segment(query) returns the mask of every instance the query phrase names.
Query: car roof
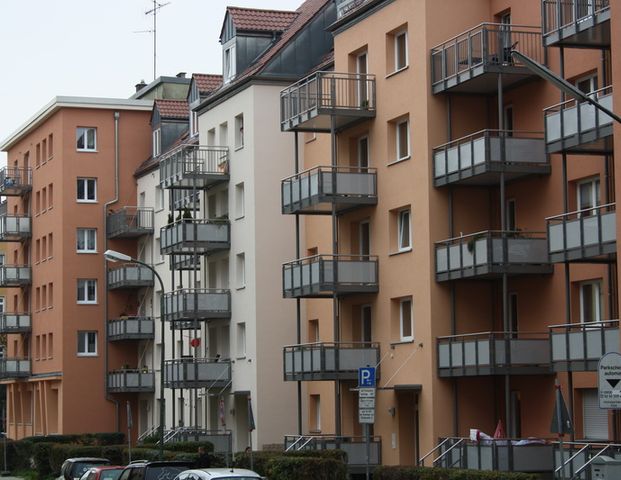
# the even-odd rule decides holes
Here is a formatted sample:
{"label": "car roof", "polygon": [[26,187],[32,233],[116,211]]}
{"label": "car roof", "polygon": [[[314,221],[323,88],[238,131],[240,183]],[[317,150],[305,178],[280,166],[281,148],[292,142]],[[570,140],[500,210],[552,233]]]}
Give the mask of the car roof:
{"label": "car roof", "polygon": [[189,461],[176,461],[173,460],[169,461],[138,461],[135,463],[131,463],[125,468],[140,466],[193,466],[195,462]]}
{"label": "car roof", "polygon": [[197,469],[189,470],[182,473],[193,473],[197,474],[203,478],[212,478],[216,479],[220,477],[252,477],[261,478],[260,475],[253,471],[245,469],[235,468],[206,468],[202,469]]}
{"label": "car roof", "polygon": [[106,466],[101,466],[91,467],[91,470],[101,471],[113,469],[121,469],[125,468],[125,466],[119,465],[104,465]]}
{"label": "car roof", "polygon": [[110,463],[110,460],[105,458],[89,457],[77,457],[73,458],[69,458],[64,461],[79,462],[85,462],[100,461],[104,461]]}

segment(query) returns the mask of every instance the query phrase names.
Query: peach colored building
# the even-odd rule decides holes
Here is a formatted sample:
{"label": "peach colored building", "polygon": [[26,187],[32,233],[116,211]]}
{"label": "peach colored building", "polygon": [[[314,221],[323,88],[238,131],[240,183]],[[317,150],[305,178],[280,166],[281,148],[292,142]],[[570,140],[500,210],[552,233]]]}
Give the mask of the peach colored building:
{"label": "peach colored building", "polygon": [[108,350],[107,318],[119,314],[126,304],[133,304],[132,293],[112,294],[107,302],[108,274],[102,254],[107,245],[106,217],[109,212],[135,203],[136,190],[133,172],[151,152],[149,117],[153,101],[70,97],[57,97],[0,145],[8,155],[8,165],[0,173],[0,194],[8,197],[8,210],[1,220],[1,241],[9,242],[4,265],[0,266],[0,282],[7,290],[5,309],[0,322],[3,333],[7,333],[8,350],[0,371],[0,378],[7,387],[8,433],[11,438],[58,433],[106,432],[125,430],[125,401],[137,412],[137,398],[131,389],[113,388],[128,378],[116,378],[112,372],[136,361],[136,346],[130,343]]}
{"label": "peach colored building", "polygon": [[[281,128],[294,133],[303,149],[303,165],[282,183],[282,213],[300,215],[306,232],[300,235],[301,257],[283,266],[283,296],[302,300],[306,315],[300,317],[303,344],[284,347],[285,381],[304,381],[305,431],[286,440],[287,447],[345,448],[353,470],[363,470],[367,455],[358,418],[357,367],[378,365],[375,417],[369,463],[447,465],[472,468],[550,472],[560,459],[555,443],[521,446],[519,438],[556,439],[550,428],[555,400],[555,380],[559,380],[576,430],[565,439],[591,443],[619,441],[619,421],[612,411],[598,408],[596,368],[602,354],[619,350],[615,193],[612,119],[586,103],[562,98],[559,90],[536,75],[511,54],[512,48],[545,65],[606,107],[617,110],[613,86],[621,73],[618,58],[620,5],[613,2],[480,0],[337,0],[337,21],[330,28],[334,35],[334,71],[315,73],[281,92]],[[485,444],[470,441],[471,428],[493,435],[501,420],[507,443]],[[585,463],[580,455],[565,467],[575,470]]]}

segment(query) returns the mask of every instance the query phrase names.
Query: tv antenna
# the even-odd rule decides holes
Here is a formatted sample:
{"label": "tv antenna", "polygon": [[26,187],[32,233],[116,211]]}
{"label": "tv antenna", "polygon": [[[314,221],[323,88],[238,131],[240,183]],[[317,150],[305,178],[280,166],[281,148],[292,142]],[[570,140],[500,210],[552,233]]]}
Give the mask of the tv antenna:
{"label": "tv antenna", "polygon": [[153,79],[155,80],[157,77],[157,15],[159,10],[164,7],[170,4],[171,2],[160,3],[156,0],[152,0],[153,8],[145,12],[145,15],[153,15],[153,25],[152,29],[148,30],[136,31],[133,33],[153,33]]}

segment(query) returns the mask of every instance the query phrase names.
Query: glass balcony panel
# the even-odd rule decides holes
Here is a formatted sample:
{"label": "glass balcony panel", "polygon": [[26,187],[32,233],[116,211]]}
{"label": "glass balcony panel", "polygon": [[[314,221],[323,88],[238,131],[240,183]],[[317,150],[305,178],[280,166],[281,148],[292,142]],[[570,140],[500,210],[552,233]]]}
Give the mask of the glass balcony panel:
{"label": "glass balcony panel", "polygon": [[31,268],[27,266],[3,265],[0,268],[0,287],[18,287],[32,284],[31,283]]}
{"label": "glass balcony panel", "polygon": [[144,266],[135,264],[126,264],[113,268],[108,271],[108,289],[137,288],[152,287],[154,283],[154,279],[153,272],[148,268]]}
{"label": "glass balcony panel", "polygon": [[108,337],[110,341],[122,340],[145,339],[154,339],[154,320],[150,317],[128,317],[109,321],[108,324]]}
{"label": "glass balcony panel", "polygon": [[620,339],[618,320],[608,320],[608,321],[585,323],[576,323],[550,326],[550,330],[553,366],[555,371],[596,371],[599,359],[606,353],[618,351]]}
{"label": "glass balcony panel", "polygon": [[160,238],[161,254],[193,254],[195,253],[200,255],[230,249],[230,222],[227,220],[197,220],[183,219],[161,228]]}
{"label": "glass balcony panel", "polygon": [[5,167],[0,170],[0,195],[7,196],[20,196],[32,190],[32,172],[31,168]]}
{"label": "glass balcony panel", "polygon": [[189,388],[222,387],[228,385],[231,380],[231,365],[230,361],[216,359],[196,358],[184,358],[180,359],[166,361],[165,368],[165,388]]}
{"label": "glass balcony panel", "polygon": [[165,313],[164,317],[166,321],[176,322],[202,321],[204,320],[222,318],[230,318],[231,312],[231,308],[230,291],[222,289],[181,289],[164,295]]}
{"label": "glass balcony panel", "polygon": [[155,392],[155,379],[153,371],[131,370],[120,370],[118,371],[110,372],[108,375],[108,391],[115,393],[128,393],[151,392]]}
{"label": "glass balcony panel", "polygon": [[19,378],[29,377],[31,373],[31,363],[29,359],[7,358],[0,358],[0,379]]}
{"label": "glass balcony panel", "polygon": [[4,216],[0,216],[0,241],[18,241],[32,237],[31,236],[31,218],[26,216],[2,215]]}
{"label": "glass balcony panel", "polygon": [[611,42],[610,21],[610,0],[543,0],[543,14],[544,42],[545,46],[561,46],[589,48],[602,48],[609,47]]}
{"label": "glass balcony panel", "polygon": [[217,454],[230,454],[232,451],[232,432],[229,430],[211,430],[188,427],[178,427],[172,430],[167,430],[165,435],[167,439],[165,443],[188,442],[210,442],[213,446],[213,452]]}
{"label": "glass balcony panel", "polygon": [[31,331],[31,317],[29,314],[15,313],[0,313],[0,334],[5,333],[27,333]]}
{"label": "glass balcony panel", "polygon": [[[307,435],[299,436],[290,436],[285,436],[284,445],[284,449],[289,451],[302,450],[332,450],[339,449],[347,453],[347,463],[349,473],[364,473],[364,467],[367,463],[366,458],[366,441],[365,437],[331,436]],[[381,464],[381,441],[380,437],[371,437],[369,465],[377,465]]]}
{"label": "glass balcony panel", "polygon": [[192,145],[181,145],[181,146],[162,156],[160,160],[160,183],[163,188],[167,188],[191,190],[194,188],[201,189],[207,188],[219,183],[229,181],[229,154],[228,147]]}
{"label": "glass balcony panel", "polygon": [[132,238],[153,233],[154,210],[152,208],[136,207],[127,206],[122,208],[118,211],[109,213],[106,219],[106,228],[108,239],[117,238]]}

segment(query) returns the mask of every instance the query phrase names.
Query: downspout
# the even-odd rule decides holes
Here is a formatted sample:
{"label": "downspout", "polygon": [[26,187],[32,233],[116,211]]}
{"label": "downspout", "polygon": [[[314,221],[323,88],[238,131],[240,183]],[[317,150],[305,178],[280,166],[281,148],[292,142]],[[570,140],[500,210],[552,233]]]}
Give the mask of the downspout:
{"label": "downspout", "polygon": [[[119,159],[120,155],[119,138],[119,124],[120,112],[114,111],[114,150],[115,172],[114,180],[115,186],[115,194],[114,198],[103,205],[103,216],[104,244],[105,246],[104,251],[108,249],[107,224],[107,213],[110,206],[118,202],[119,198]],[[104,386],[106,393],[106,400],[115,404],[116,432],[120,432],[120,418],[119,401],[111,397],[108,390],[107,380],[107,376],[109,369],[109,358],[108,351],[109,347],[108,334],[108,303],[107,280],[107,264],[106,260],[102,255],[102,259],[104,266],[104,275],[106,287],[106,292],[104,306],[104,326],[105,337],[104,360]]]}

